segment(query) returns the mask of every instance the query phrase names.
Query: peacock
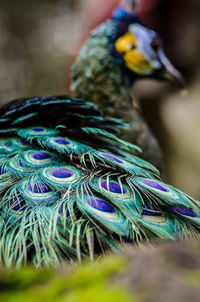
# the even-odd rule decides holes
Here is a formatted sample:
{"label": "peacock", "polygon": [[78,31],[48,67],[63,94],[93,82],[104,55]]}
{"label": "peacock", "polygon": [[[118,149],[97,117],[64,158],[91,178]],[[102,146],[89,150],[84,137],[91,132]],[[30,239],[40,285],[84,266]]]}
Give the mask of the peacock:
{"label": "peacock", "polygon": [[[74,65],[72,73],[73,78],[72,89],[76,98],[65,96],[48,96],[28,98],[13,101],[0,107],[0,192],[1,196],[0,213],[0,262],[8,267],[18,267],[32,262],[36,267],[45,266],[55,267],[77,259],[79,260],[90,257],[92,261],[101,254],[119,250],[122,242],[137,244],[143,242],[169,240],[197,235],[200,227],[200,206],[199,202],[175,188],[162,182],[159,171],[154,165],[141,157],[143,146],[148,158],[152,137],[142,119],[132,105],[129,94],[131,85],[137,77],[159,77],[170,76],[182,82],[181,76],[174,68],[165,56],[160,41],[155,32],[145,27],[133,11],[129,1],[125,1],[114,13],[112,20],[102,24],[93,32],[81,51]],[[99,109],[95,103],[100,103]],[[124,115],[125,121],[121,119]]]}

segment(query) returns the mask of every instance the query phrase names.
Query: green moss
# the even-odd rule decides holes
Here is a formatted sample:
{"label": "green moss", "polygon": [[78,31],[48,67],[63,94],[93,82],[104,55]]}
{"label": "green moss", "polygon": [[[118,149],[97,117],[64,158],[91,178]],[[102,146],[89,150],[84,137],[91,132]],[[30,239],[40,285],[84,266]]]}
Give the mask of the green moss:
{"label": "green moss", "polygon": [[34,285],[34,284],[41,283],[47,280],[53,275],[53,271],[46,269],[39,270],[35,270],[31,267],[27,267],[20,270],[8,270],[2,269],[0,275],[0,291],[3,292],[15,290],[22,290]]}
{"label": "green moss", "polygon": [[0,277],[0,286],[1,290],[0,295],[0,301],[7,302],[47,302],[62,302],[66,301],[75,302],[82,301],[105,302],[109,301],[127,302],[131,301],[135,302],[139,302],[138,299],[131,296],[121,287],[112,284],[111,277],[125,268],[125,263],[121,258],[113,257],[105,257],[104,259],[94,264],[88,263],[84,263],[73,269],[68,269],[70,268],[55,271],[46,269],[37,270],[31,267],[13,271],[8,271],[2,270]]}

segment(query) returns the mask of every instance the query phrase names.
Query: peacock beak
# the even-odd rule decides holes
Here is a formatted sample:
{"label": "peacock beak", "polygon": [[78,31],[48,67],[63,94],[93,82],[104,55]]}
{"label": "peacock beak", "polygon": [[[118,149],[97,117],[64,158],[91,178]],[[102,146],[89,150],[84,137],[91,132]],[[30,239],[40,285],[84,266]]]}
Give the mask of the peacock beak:
{"label": "peacock beak", "polygon": [[182,89],[183,89],[186,87],[186,83],[184,78],[180,72],[173,66],[164,53],[163,49],[160,47],[157,51],[158,56],[161,63],[163,67],[163,70],[161,74],[161,77],[170,81]]}

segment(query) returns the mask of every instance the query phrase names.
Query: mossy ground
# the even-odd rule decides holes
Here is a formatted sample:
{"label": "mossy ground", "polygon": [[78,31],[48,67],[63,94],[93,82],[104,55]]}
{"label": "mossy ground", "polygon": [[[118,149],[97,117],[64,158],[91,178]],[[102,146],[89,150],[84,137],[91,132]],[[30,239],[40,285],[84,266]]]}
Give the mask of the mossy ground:
{"label": "mossy ground", "polygon": [[94,263],[87,262],[73,266],[66,265],[64,268],[55,270],[47,269],[37,269],[30,267],[26,267],[19,270],[8,270],[4,268],[0,268],[0,302],[7,302],[91,302],[179,302],[199,302],[200,292],[200,244],[198,240],[189,240],[182,242],[175,242],[162,244],[158,245],[153,248],[147,247],[140,248],[132,247],[128,248],[124,255],[118,256],[107,256]]}
{"label": "mossy ground", "polygon": [[[111,302],[109,301],[126,302],[133,301],[133,298],[126,292],[125,288],[122,288],[115,284],[113,285],[111,280],[113,275],[120,272],[125,266],[125,262],[121,259],[117,257],[108,257],[94,264],[88,263],[81,264],[74,268],[67,267],[56,271],[49,269],[41,269],[37,270],[31,267],[23,268],[19,270],[9,270],[2,269],[0,276],[0,301],[5,302],[42,302],[46,301],[51,302],[61,302],[68,301],[73,302],[84,301],[101,302],[99,301]],[[135,298],[134,302],[139,302],[139,300]]]}

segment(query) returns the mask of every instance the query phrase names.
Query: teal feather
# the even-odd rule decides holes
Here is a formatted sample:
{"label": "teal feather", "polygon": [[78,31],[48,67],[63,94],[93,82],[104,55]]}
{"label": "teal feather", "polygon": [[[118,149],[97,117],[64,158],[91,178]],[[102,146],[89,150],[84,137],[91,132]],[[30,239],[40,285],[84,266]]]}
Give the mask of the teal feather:
{"label": "teal feather", "polygon": [[74,154],[78,155],[83,154],[88,151],[93,149],[91,147],[86,145],[70,139],[66,137],[56,136],[44,136],[46,137],[38,138],[38,144],[45,148],[54,150],[60,153],[67,154]]}
{"label": "teal feather", "polygon": [[33,139],[39,139],[41,137],[55,135],[59,133],[59,131],[58,131],[44,127],[38,126],[35,127],[23,129],[19,129],[18,131],[18,135],[23,138],[27,139],[28,141],[32,142]]}
{"label": "teal feather", "polygon": [[[200,203],[178,190],[162,182],[159,173],[156,168],[136,155],[138,148],[134,145],[121,140],[115,135],[123,127],[121,122],[113,120],[111,129],[109,119],[104,119],[100,112],[89,103],[61,97],[46,97],[16,101],[0,108],[0,112],[2,123],[2,129],[9,127],[10,133],[1,135],[0,172],[0,193],[1,197],[0,214],[0,234],[1,238],[0,253],[0,261],[9,267],[14,266],[20,266],[30,261],[37,267],[44,265],[53,266],[61,265],[67,261],[88,257],[92,259],[101,252],[120,249],[120,242],[131,242],[135,243],[182,238],[187,235],[193,236],[198,234],[200,227]],[[11,128],[12,121],[16,119],[18,115],[18,128]],[[19,117],[25,113],[28,118],[22,122]],[[38,115],[31,116],[29,110],[37,111]],[[60,109],[61,115],[58,119],[54,118]],[[48,106],[48,111],[43,111],[44,106]],[[9,115],[9,121],[4,117]],[[67,114],[63,112],[63,105]],[[77,123],[72,123],[75,118]]]}
{"label": "teal feather", "polygon": [[129,142],[122,140],[111,133],[103,129],[100,129],[92,127],[83,127],[82,130],[89,134],[92,134],[102,136],[105,141],[109,142],[111,146],[115,142],[120,144],[122,149],[129,150],[130,148],[130,150],[134,149],[135,151],[142,152],[141,148]]}
{"label": "teal feather", "polygon": [[37,112],[33,113],[31,113],[27,115],[23,116],[20,117],[14,120],[11,124],[14,125],[20,123],[18,122],[22,122],[28,119],[37,115]]}
{"label": "teal feather", "polygon": [[[139,157],[121,150],[110,148],[109,151],[115,155],[123,160],[124,159],[129,162],[132,163],[137,166],[141,168],[143,168],[147,170],[147,171],[151,171],[151,172],[159,177],[160,173],[153,165]],[[101,150],[104,152],[105,152],[105,150]]]}

